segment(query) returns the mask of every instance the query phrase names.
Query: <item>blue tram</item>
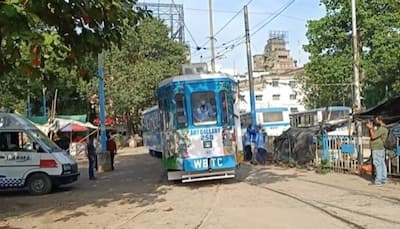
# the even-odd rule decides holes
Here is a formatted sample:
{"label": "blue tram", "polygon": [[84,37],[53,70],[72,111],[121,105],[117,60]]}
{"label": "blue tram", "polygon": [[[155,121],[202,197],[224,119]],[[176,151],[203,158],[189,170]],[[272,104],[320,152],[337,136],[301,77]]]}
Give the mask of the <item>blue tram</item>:
{"label": "blue tram", "polygon": [[[156,120],[149,114],[159,113],[159,125],[153,125],[153,129],[147,132],[145,139],[145,145],[151,150],[160,150],[162,154],[164,165],[168,172],[168,180],[181,180],[185,182],[216,179],[233,178],[238,161],[238,146],[241,146],[240,137],[240,118],[237,112],[237,84],[234,79],[226,75],[214,74],[202,74],[200,75],[184,75],[168,78],[161,82],[157,90],[158,107],[143,112],[143,123],[149,122],[149,119]],[[158,145],[152,143],[157,142],[157,133],[160,140]]]}

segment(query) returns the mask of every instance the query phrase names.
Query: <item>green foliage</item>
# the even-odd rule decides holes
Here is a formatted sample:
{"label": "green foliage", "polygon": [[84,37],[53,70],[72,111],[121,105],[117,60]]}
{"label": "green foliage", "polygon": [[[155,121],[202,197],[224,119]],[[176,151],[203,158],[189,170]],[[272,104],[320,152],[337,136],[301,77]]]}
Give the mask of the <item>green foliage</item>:
{"label": "green foliage", "polygon": [[96,76],[97,60],[97,54],[100,50],[115,47],[120,47],[126,36],[127,32],[126,28],[134,29],[140,20],[148,16],[148,12],[133,8],[137,0],[118,1],[114,0],[100,0],[96,1],[84,0],[71,0],[67,1],[49,0],[2,0],[0,4],[0,82],[2,86],[0,90],[0,107],[5,107],[15,109],[20,112],[24,112],[28,95],[31,99],[34,114],[41,114],[43,88],[46,88],[46,97],[48,101],[48,107],[56,89],[58,89],[58,100],[57,113],[86,113],[88,106],[87,98],[80,96],[77,86],[86,83]]}
{"label": "green foliage", "polygon": [[[109,51],[103,53],[106,88],[105,92],[108,103],[107,111],[108,115],[119,115],[126,114],[130,117],[133,124],[138,126],[140,117],[139,112],[146,108],[156,104],[155,93],[155,89],[160,81],[172,75],[178,75],[181,64],[185,62],[187,50],[185,46],[170,39],[168,35],[168,29],[160,20],[148,18],[142,21],[135,30],[131,28],[128,32],[127,40],[122,44],[121,49],[114,47]],[[89,96],[96,93],[97,89],[97,79],[93,79],[90,83],[80,85],[80,90],[82,94]]]}
{"label": "green foliage", "polygon": [[[0,54],[0,79],[14,69],[30,76],[33,68],[38,67],[29,60],[34,59],[42,59],[40,64],[44,64],[45,60],[51,56],[55,57],[71,65],[79,63],[85,58],[98,52],[102,49],[107,49],[114,45],[120,46],[126,33],[126,27],[134,28],[141,19],[148,14],[140,10],[133,10],[136,0],[117,1],[113,0],[100,0],[96,1],[86,0],[72,0],[68,1],[50,0],[6,0],[0,2]],[[31,51],[33,47],[39,47],[41,51],[35,52]]]}
{"label": "green foliage", "polygon": [[[351,105],[353,90],[351,84],[353,80],[352,55],[352,30],[350,1],[344,0],[320,0],[326,9],[326,16],[318,20],[309,20],[307,35],[309,42],[304,48],[310,55],[310,62],[305,66],[306,76],[301,78],[305,94],[305,103],[310,107],[320,107],[328,105]],[[357,0],[357,24],[361,45],[361,66],[363,70],[361,74],[362,82],[365,88],[365,104],[370,107],[385,98],[400,93],[400,61],[400,45],[400,2],[393,0]]]}
{"label": "green foliage", "polygon": [[331,162],[327,160],[323,160],[316,168],[316,173],[321,174],[326,174],[332,171],[333,169],[332,163]]}

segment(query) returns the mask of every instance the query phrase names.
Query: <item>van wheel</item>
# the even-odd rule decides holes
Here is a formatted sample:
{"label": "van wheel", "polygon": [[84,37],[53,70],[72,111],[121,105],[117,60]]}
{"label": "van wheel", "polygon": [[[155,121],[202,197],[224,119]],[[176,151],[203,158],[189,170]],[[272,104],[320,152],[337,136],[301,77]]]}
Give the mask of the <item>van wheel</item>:
{"label": "van wheel", "polygon": [[36,173],[38,174],[34,174],[28,178],[28,180],[27,184],[29,192],[33,195],[40,195],[49,193],[52,189],[52,182],[48,175],[40,173]]}

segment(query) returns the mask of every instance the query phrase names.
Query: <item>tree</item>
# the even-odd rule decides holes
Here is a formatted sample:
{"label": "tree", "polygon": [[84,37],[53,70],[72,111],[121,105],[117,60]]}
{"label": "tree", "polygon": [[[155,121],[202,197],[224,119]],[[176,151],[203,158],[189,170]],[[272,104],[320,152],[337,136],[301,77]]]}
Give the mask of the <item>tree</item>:
{"label": "tree", "polygon": [[[18,71],[28,76],[37,73],[36,69],[42,66],[47,56],[52,55],[64,61],[65,66],[72,66],[91,55],[96,54],[102,49],[107,49],[113,45],[120,46],[124,36],[126,35],[127,27],[134,28],[140,20],[146,16],[148,12],[133,8],[137,0],[118,1],[114,0],[71,0],[67,1],[59,0],[1,0],[0,5],[0,79],[13,70]],[[29,60],[22,58],[27,49],[29,53]]]}
{"label": "tree", "polygon": [[[159,82],[167,77],[178,74],[182,63],[186,62],[187,49],[184,45],[171,40],[168,35],[169,31],[167,27],[158,19],[148,18],[140,22],[136,30],[130,28],[127,38],[119,49],[115,47],[104,53],[104,64],[106,88],[105,92],[108,103],[107,113],[117,115],[125,115],[129,121],[132,131],[137,132],[137,126],[139,123],[140,111],[153,105],[156,105],[155,90]],[[88,84],[81,85],[81,91],[88,96],[96,93],[97,83],[97,79],[94,79]]]}
{"label": "tree", "polygon": [[92,78],[96,76],[96,60],[88,58],[82,61],[79,66],[68,67],[64,67],[51,58],[46,60],[46,64],[43,68],[35,69],[37,76],[27,75],[15,69],[10,72],[0,79],[0,107],[5,107],[23,113],[26,108],[27,98],[29,95],[32,109],[31,113],[35,115],[41,115],[43,108],[42,102],[43,90],[45,88],[45,97],[47,101],[47,107],[50,107],[51,101],[54,95],[55,90],[58,89],[57,109],[57,113],[62,114],[79,114],[86,113],[88,109],[88,102],[86,97],[82,97],[77,89],[78,85],[88,81]]}
{"label": "tree", "polygon": [[[320,0],[326,9],[326,15],[320,19],[309,21],[307,35],[310,44],[304,46],[305,50],[310,53],[310,62],[305,65],[306,75],[302,79],[306,105],[310,107],[319,107],[329,105],[351,105],[353,92],[352,41],[351,6],[349,0]],[[400,45],[400,2],[393,0],[357,0],[357,27],[360,38],[361,65],[362,87],[365,88],[364,95],[366,106],[374,105],[384,98],[400,93],[400,79],[399,75],[400,65]]]}

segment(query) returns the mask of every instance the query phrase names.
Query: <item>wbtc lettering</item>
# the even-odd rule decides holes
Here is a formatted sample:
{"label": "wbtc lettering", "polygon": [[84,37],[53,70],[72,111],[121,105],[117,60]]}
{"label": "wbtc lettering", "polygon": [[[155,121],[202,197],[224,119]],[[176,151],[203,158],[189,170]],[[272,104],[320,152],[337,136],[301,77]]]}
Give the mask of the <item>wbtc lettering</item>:
{"label": "wbtc lettering", "polygon": [[211,167],[215,168],[216,167],[223,167],[223,162],[222,158],[212,158],[208,159],[207,158],[203,159],[197,159],[193,161],[194,165],[194,168],[199,169],[205,169],[209,168],[209,162],[211,163]]}

